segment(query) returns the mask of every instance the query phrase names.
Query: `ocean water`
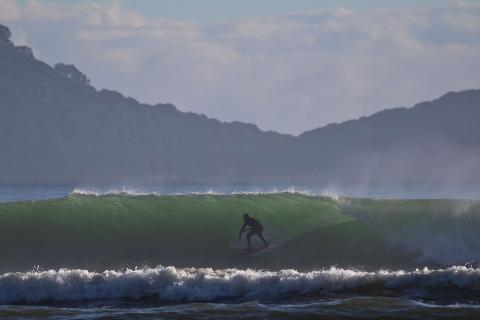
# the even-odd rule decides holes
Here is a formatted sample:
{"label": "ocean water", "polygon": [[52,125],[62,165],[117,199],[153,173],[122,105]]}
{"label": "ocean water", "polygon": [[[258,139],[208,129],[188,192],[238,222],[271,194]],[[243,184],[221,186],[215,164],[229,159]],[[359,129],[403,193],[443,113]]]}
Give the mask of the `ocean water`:
{"label": "ocean water", "polygon": [[[317,319],[480,319],[480,240],[480,200],[475,184],[461,187],[406,186],[385,186],[373,188],[318,186],[253,188],[246,186],[145,188],[77,187],[0,187],[0,318],[25,319]],[[265,227],[264,233],[271,246],[254,254],[245,254],[245,241],[237,237],[245,211],[257,218]],[[254,246],[259,247],[261,243],[254,238]]]}

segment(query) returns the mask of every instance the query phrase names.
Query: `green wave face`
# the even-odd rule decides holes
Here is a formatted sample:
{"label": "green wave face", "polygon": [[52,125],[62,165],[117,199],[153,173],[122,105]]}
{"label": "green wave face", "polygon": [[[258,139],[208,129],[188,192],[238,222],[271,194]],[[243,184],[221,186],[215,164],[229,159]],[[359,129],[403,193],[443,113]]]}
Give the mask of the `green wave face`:
{"label": "green wave face", "polygon": [[[454,210],[461,202],[436,200],[422,201],[380,201],[351,199],[338,202],[328,198],[304,196],[297,194],[270,194],[266,195],[238,195],[126,196],[121,195],[97,196],[72,195],[63,199],[32,202],[0,203],[0,255],[2,272],[30,269],[36,265],[46,268],[71,267],[97,270],[150,265],[174,265],[180,267],[213,267],[291,268],[310,269],[334,265],[365,268],[398,267],[411,267],[427,264],[442,264],[446,262],[429,255],[422,245],[439,235],[461,239],[467,256],[456,259],[471,258],[467,251],[477,249],[476,244],[469,243],[468,237],[457,233],[465,224],[470,230],[479,227],[475,213],[479,208],[478,203],[470,203],[457,216]],[[237,239],[244,212],[249,214],[265,225],[264,233],[271,245],[268,249],[249,256],[243,253],[246,243]],[[434,228],[428,232],[418,227],[424,225]],[[451,231],[452,221],[457,223],[457,229]],[[258,239],[254,239],[254,246],[260,246]]]}
{"label": "green wave face", "polygon": [[361,222],[369,225],[383,235],[389,246],[396,250],[400,250],[416,256],[415,261],[417,265],[434,264],[440,266],[471,263],[477,265],[480,261],[480,243],[479,239],[480,223],[480,202],[469,200],[383,200],[349,199],[344,207],[345,211]]}

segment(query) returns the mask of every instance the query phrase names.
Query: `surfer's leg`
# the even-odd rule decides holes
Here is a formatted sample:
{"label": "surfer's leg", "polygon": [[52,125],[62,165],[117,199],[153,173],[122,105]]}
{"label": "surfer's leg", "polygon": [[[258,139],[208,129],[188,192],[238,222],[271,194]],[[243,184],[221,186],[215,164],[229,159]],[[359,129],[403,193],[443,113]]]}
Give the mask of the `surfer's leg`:
{"label": "surfer's leg", "polygon": [[248,245],[248,251],[251,251],[251,244],[250,237],[255,234],[255,232],[251,230],[247,233],[246,237]]}
{"label": "surfer's leg", "polygon": [[268,245],[268,243],[264,238],[261,232],[259,233],[258,234],[258,235],[263,242],[266,248]]}

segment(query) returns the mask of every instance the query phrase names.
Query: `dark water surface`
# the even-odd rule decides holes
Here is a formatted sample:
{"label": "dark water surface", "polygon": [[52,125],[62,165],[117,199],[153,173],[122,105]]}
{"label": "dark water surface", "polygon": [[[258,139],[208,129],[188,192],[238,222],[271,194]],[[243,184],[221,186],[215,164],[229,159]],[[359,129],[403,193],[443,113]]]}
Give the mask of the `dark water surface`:
{"label": "dark water surface", "polygon": [[7,305],[0,307],[0,318],[7,319],[147,319],[477,319],[480,315],[479,305],[458,304],[450,305],[438,305],[401,298],[369,297],[353,297],[345,299],[313,301],[305,303],[263,303],[256,301],[251,301],[239,303],[194,303],[171,305],[156,307],[122,307],[105,305],[100,307],[72,307],[18,306]]}

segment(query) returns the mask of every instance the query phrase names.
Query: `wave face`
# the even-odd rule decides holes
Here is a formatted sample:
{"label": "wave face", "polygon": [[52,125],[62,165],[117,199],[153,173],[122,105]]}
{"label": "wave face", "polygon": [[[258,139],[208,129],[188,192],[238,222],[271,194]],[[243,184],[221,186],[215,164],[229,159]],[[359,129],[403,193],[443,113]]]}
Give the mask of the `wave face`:
{"label": "wave face", "polygon": [[[73,194],[61,199],[40,201],[26,201],[0,204],[0,272],[31,270],[35,266],[45,269],[63,268],[97,270],[130,268],[156,265],[173,265],[177,267],[209,267],[218,269],[235,268],[266,268],[272,270],[291,268],[306,271],[333,266],[371,270],[385,268],[410,270],[425,266],[437,268],[480,261],[480,245],[478,241],[480,202],[464,200],[393,200],[337,199],[288,193],[279,194],[193,195],[162,196],[154,195],[109,195],[101,196]],[[265,226],[265,234],[271,245],[268,249],[252,255],[241,254],[246,243],[237,239],[244,212],[249,213]]]}
{"label": "wave face", "polygon": [[480,269],[461,267],[451,267],[447,269],[433,270],[424,269],[410,272],[396,271],[363,272],[354,270],[333,268],[308,272],[299,272],[294,270],[264,271],[229,269],[222,270],[166,267],[158,267],[150,269],[119,271],[106,271],[98,273],[81,270],[62,269],[57,271],[52,270],[40,272],[10,273],[0,276],[0,304],[80,301],[155,298],[160,302],[197,302],[229,300],[234,301],[281,299],[308,297],[323,297],[333,294],[377,295],[450,300],[457,302],[477,296],[480,292]]}

